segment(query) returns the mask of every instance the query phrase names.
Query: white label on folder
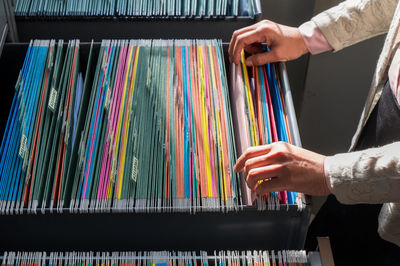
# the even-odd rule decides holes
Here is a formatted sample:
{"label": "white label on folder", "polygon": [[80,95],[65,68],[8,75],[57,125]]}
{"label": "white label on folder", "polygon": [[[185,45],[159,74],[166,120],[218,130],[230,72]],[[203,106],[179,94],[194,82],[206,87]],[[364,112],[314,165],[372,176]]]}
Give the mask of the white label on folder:
{"label": "white label on folder", "polygon": [[55,107],[57,99],[58,92],[53,88],[52,88],[50,93],[50,97],[48,106],[53,112],[55,111]]}
{"label": "white label on folder", "polygon": [[132,180],[136,182],[137,181],[138,167],[138,160],[134,155],[132,163],[132,171],[131,176]]}
{"label": "white label on folder", "polygon": [[21,136],[20,147],[19,151],[19,155],[23,160],[24,158],[24,157],[26,150],[27,139],[25,135],[24,134]]}

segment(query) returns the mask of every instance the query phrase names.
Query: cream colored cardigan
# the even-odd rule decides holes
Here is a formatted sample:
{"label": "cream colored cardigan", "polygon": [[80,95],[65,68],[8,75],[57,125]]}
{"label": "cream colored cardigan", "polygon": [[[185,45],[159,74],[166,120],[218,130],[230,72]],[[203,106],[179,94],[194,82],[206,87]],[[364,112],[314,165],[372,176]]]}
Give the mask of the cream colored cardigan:
{"label": "cream colored cardigan", "polygon": [[378,231],[381,237],[400,246],[400,141],[380,147],[351,153],[368,118],[379,98],[384,84],[388,77],[388,71],[390,63],[398,46],[399,39],[400,11],[400,5],[397,0],[348,0],[334,7],[315,16],[312,20],[316,24],[335,51],[339,50],[368,38],[388,32],[380,57],[378,61],[368,97],[364,107],[358,127],[351,144],[350,152],[327,157],[325,164],[325,170],[329,177],[333,193],[339,201],[346,204],[365,203],[384,203],[379,216],[379,226]]}

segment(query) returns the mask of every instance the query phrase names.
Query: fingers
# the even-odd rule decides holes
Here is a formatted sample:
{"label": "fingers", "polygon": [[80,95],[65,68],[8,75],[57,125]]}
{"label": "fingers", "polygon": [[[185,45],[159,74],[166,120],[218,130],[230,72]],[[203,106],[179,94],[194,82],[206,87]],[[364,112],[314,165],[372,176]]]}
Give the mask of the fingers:
{"label": "fingers", "polygon": [[281,178],[272,178],[274,179],[267,180],[258,185],[256,189],[256,194],[259,195],[264,195],[269,192],[282,191],[286,189],[284,183]]}
{"label": "fingers", "polygon": [[246,32],[237,37],[233,43],[233,50],[231,55],[232,59],[235,64],[239,64],[240,62],[241,52],[243,48],[250,45],[254,43],[261,43],[265,41],[263,36],[260,32],[259,30],[252,30],[247,32]]}
{"label": "fingers", "polygon": [[261,146],[257,146],[248,148],[245,153],[242,154],[237,161],[234,167],[234,171],[237,172],[238,172],[242,171],[244,167],[247,160],[261,155],[266,154],[270,151],[271,147],[270,145],[265,145]]}
{"label": "fingers", "polygon": [[264,51],[264,49],[263,45],[258,43],[253,43],[255,44],[252,44],[248,46],[244,47],[244,50],[249,54],[255,54],[260,53]]}
{"label": "fingers", "polygon": [[272,179],[273,179],[281,176],[283,168],[282,165],[278,164],[271,164],[273,165],[269,165],[253,169],[250,170],[246,178],[246,181],[249,188],[253,190],[255,189],[259,181],[268,182],[270,182],[265,180]]}
{"label": "fingers", "polygon": [[267,165],[268,165],[267,159],[268,161],[268,155],[260,155],[262,156],[255,157],[251,159],[249,159],[245,162],[244,171],[244,175],[245,177],[248,175],[249,171],[255,168],[261,167]]}
{"label": "fingers", "polygon": [[228,50],[229,58],[229,59],[232,64],[233,60],[233,51],[234,45],[236,42],[237,37],[244,33],[255,29],[258,25],[259,24],[253,24],[253,25],[237,30],[233,33],[231,39]]}
{"label": "fingers", "polygon": [[268,52],[260,53],[250,56],[245,60],[245,64],[248,66],[258,66],[263,65],[268,63],[280,61],[277,55],[276,54],[275,50],[271,50]]}
{"label": "fingers", "polygon": [[[250,66],[254,66],[272,62],[293,60],[308,52],[308,49],[304,41],[298,28],[278,24],[271,21],[263,20],[263,21],[248,27],[235,31],[232,37],[229,47],[229,58],[231,63],[239,64],[240,62],[242,49],[244,49],[248,52],[254,55],[246,60],[246,65]],[[270,47],[271,51],[268,53],[264,53],[256,47],[261,43],[265,43]]]}

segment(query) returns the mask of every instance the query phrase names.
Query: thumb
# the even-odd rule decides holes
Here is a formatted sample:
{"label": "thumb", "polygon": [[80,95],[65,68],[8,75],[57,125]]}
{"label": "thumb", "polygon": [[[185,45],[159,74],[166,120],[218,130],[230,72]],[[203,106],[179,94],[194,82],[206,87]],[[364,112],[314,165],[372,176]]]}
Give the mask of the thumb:
{"label": "thumb", "polygon": [[274,50],[270,50],[270,51],[262,53],[255,54],[250,56],[247,59],[246,57],[245,64],[248,66],[258,66],[263,65],[265,64],[279,61],[279,59],[276,54]]}

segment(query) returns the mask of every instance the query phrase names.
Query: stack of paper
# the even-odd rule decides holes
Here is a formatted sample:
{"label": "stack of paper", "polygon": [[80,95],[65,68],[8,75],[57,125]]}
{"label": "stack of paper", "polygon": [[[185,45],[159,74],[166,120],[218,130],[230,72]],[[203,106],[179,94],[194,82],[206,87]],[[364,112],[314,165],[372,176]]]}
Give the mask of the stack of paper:
{"label": "stack of paper", "polygon": [[216,40],[103,40],[98,50],[91,45],[88,58],[80,58],[80,40],[64,41],[31,41],[16,84],[14,98],[0,149],[0,213],[48,211],[92,212],[127,211],[147,212],[180,211],[184,212],[237,210],[243,206],[257,204],[260,209],[279,209],[281,205],[296,204],[302,209],[304,195],[288,191],[276,192],[257,198],[233,170],[237,155],[241,155],[249,146],[268,144],[277,141],[292,142],[277,66],[272,64],[247,69],[243,63],[231,66],[231,94],[228,88],[221,42]]}

